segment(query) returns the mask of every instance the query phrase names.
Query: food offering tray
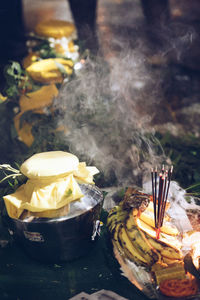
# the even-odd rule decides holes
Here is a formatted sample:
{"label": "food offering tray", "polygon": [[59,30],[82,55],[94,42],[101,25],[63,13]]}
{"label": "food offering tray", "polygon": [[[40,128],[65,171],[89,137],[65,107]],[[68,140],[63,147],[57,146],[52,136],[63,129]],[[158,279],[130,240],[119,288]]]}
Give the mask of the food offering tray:
{"label": "food offering tray", "polygon": [[[179,187],[175,185],[175,198],[172,191],[171,200],[171,205],[169,212],[171,220],[181,233],[179,238],[182,244],[183,264],[183,273],[186,273],[186,278],[196,282],[195,294],[191,294],[190,296],[167,296],[161,293],[153,273],[149,271],[150,269],[135,262],[126,255],[126,252],[123,253],[120,244],[120,240],[116,241],[116,237],[121,235],[113,235],[111,230],[111,236],[113,248],[113,253],[116,260],[118,261],[122,275],[128,279],[137,289],[150,299],[169,300],[179,300],[200,299],[200,269],[195,267],[193,254],[190,242],[198,246],[200,242],[199,238],[200,236],[199,224],[195,224],[199,226],[199,227],[194,226],[191,220],[195,220],[199,219],[200,213],[200,206],[196,204],[196,199],[191,199],[190,203],[185,200],[183,196],[182,200],[177,195],[177,190]],[[119,219],[117,223],[121,223]],[[179,278],[174,277],[175,280]],[[191,233],[191,236],[187,235]]]}
{"label": "food offering tray", "polygon": [[145,270],[145,268],[138,266],[133,262],[128,259],[123,257],[118,249],[116,245],[113,245],[113,251],[114,255],[120,266],[121,271],[123,276],[124,276],[139,290],[147,297],[150,299],[167,300],[187,300],[194,299],[192,300],[200,299],[200,290],[197,294],[185,297],[168,297],[161,294],[151,274]]}

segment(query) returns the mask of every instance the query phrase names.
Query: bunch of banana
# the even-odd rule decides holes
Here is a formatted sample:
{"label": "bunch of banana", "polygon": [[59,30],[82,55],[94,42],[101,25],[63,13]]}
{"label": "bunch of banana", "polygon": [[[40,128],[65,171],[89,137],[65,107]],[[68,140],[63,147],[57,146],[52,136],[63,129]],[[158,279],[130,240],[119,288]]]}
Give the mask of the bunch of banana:
{"label": "bunch of banana", "polygon": [[134,209],[130,212],[124,209],[120,205],[113,208],[110,212],[107,219],[107,225],[108,229],[111,234],[112,242],[117,248],[123,256],[129,259],[139,265],[142,265],[150,268],[154,263],[160,260],[160,256],[158,252],[153,248],[147,240],[145,236],[140,230],[135,221],[135,218],[137,218],[138,210]]}
{"label": "bunch of banana", "polygon": [[[121,204],[113,208],[110,212],[107,219],[107,227],[111,235],[113,244],[125,258],[127,258],[139,265],[145,266],[150,269],[155,263],[162,265],[170,265],[182,261],[181,242],[177,238],[178,231],[173,225],[166,223],[170,220],[166,217],[166,222],[165,227],[161,229],[160,238],[156,240],[156,231],[154,227],[154,218],[153,213],[148,215],[148,218],[141,217],[142,215],[136,207],[131,210],[125,210]],[[146,222],[142,221],[146,219]]]}

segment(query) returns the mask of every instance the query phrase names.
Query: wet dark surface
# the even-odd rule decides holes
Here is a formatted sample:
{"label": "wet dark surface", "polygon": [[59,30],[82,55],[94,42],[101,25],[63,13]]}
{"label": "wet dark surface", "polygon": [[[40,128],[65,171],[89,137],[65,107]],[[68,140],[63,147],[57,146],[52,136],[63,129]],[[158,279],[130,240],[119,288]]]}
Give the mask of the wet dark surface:
{"label": "wet dark surface", "polygon": [[[83,291],[90,294],[102,289],[111,290],[129,299],[146,299],[126,278],[121,275],[118,264],[114,258],[112,252],[112,248],[104,226],[101,234],[93,248],[91,248],[85,256],[70,262],[60,263],[43,263],[32,259],[14,242],[10,240],[8,245],[4,248],[0,248],[1,262],[0,287],[1,299],[18,300],[16,299],[27,300],[60,299],[68,299],[77,294]],[[1,231],[1,238],[6,238],[6,230]],[[108,213],[104,212],[101,217],[101,220],[105,220]]]}

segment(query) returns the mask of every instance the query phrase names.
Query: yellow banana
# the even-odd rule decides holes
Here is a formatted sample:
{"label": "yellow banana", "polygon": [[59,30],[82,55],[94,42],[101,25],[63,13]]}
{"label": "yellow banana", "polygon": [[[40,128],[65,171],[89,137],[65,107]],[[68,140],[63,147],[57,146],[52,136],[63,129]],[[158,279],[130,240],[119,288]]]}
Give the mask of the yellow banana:
{"label": "yellow banana", "polygon": [[[144,210],[147,211],[154,212],[154,206],[153,201],[150,201],[148,207]],[[169,209],[170,205],[170,204],[167,200],[166,207],[166,211]],[[170,219],[168,215],[167,218],[169,218]]]}
{"label": "yellow banana", "polygon": [[166,257],[170,259],[174,259],[178,260],[182,259],[183,256],[182,256],[181,252],[173,248],[169,247],[163,247],[163,248],[160,252],[163,257]]}
{"label": "yellow banana", "polygon": [[120,215],[124,215],[126,214],[127,216],[128,212],[126,210],[122,210],[124,209],[120,206],[116,206],[112,208],[109,213],[107,217],[107,225],[108,227],[110,222],[111,223],[115,218],[115,220],[119,218]]}
{"label": "yellow banana", "polygon": [[121,226],[121,222],[120,224],[117,224],[114,230],[113,235],[112,241],[113,243],[119,251],[121,255],[125,257],[126,256],[124,248],[125,248],[122,242],[123,241],[120,241],[118,236],[119,234],[119,227]]}
{"label": "yellow banana", "polygon": [[176,263],[180,263],[181,261],[182,260],[175,259],[171,259],[163,256],[162,259],[163,263],[168,264],[166,265],[171,265]]}
{"label": "yellow banana", "polygon": [[149,236],[144,232],[146,238],[153,248],[154,248],[158,251],[161,251],[163,249],[163,245],[156,240],[152,238]]}
{"label": "yellow banana", "polygon": [[150,244],[154,248],[158,251],[159,251],[162,257],[162,261],[163,259],[163,257],[168,257],[166,258],[178,260],[182,259],[182,255],[180,251],[178,249],[172,248],[168,246],[165,246],[167,245],[160,242],[159,241],[159,240],[154,239],[150,237],[146,234],[145,235],[145,236]]}
{"label": "yellow banana", "polygon": [[117,238],[121,248],[122,248],[126,257],[132,261],[139,265],[147,266],[150,265],[148,261],[144,258],[144,256],[139,253],[132,243],[128,236],[124,226],[122,223],[118,228],[118,231]]}
{"label": "yellow banana", "polygon": [[135,221],[135,218],[133,218],[132,214],[129,214],[129,216],[126,220],[125,222],[127,234],[131,241],[133,245],[137,250],[149,263],[151,265],[153,264],[160,259],[159,253],[150,245],[144,235],[139,229]]}
{"label": "yellow banana", "polygon": [[108,215],[107,220],[107,227],[110,233],[113,234],[113,232],[115,229],[116,225],[121,223],[124,222],[125,218],[126,218],[128,213],[119,206],[116,206],[112,208]]}
{"label": "yellow banana", "polygon": [[[176,236],[174,236],[168,235],[162,232],[161,231],[159,241],[169,246],[178,250],[180,250],[182,246],[182,243],[178,240]],[[154,239],[156,239],[156,230],[152,227],[147,224],[140,219],[138,218],[137,217],[136,222],[138,227],[149,236],[153,238]]]}
{"label": "yellow banana", "polygon": [[[169,222],[169,217],[166,217],[165,215],[163,225],[161,228],[161,232],[171,235],[178,235],[179,233],[179,232],[176,226]],[[141,213],[139,218],[144,222],[152,227],[155,227],[154,217],[154,213],[150,211],[146,211],[145,209],[145,211]]]}

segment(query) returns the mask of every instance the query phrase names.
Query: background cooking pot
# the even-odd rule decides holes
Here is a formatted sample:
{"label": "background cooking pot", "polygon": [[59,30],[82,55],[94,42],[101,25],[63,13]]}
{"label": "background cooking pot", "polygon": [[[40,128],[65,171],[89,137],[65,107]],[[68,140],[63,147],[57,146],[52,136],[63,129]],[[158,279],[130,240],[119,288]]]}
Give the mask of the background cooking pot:
{"label": "background cooking pot", "polygon": [[48,262],[67,261],[77,258],[86,254],[94,244],[96,239],[95,232],[98,228],[100,215],[103,204],[103,193],[94,185],[81,184],[80,186],[84,196],[81,201],[87,204],[88,209],[80,209],[80,206],[76,208],[77,203],[71,203],[71,207],[72,213],[63,217],[53,218],[36,218],[31,221],[26,220],[14,219],[7,217],[7,224],[9,231],[13,236],[15,240],[19,243],[30,256],[35,259]]}

